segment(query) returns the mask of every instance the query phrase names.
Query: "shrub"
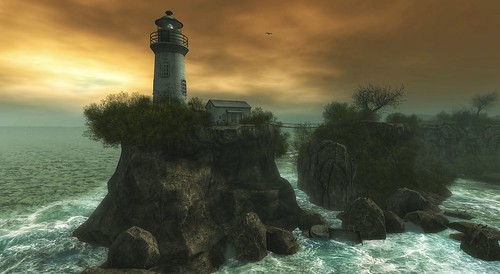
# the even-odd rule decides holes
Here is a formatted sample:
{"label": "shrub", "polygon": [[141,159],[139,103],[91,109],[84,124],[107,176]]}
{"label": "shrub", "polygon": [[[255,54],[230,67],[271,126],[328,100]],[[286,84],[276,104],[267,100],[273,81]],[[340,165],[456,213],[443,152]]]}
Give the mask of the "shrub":
{"label": "shrub", "polygon": [[94,140],[101,142],[107,147],[116,147],[119,145],[134,145],[161,144],[178,141],[182,139],[194,130],[195,125],[210,125],[210,115],[207,111],[192,110],[185,104],[175,100],[171,100],[160,105],[153,104],[152,98],[147,96],[136,94],[130,95],[123,93],[109,95],[103,100],[99,104],[93,103],[84,108],[84,115],[86,119],[87,128],[85,135]]}
{"label": "shrub", "polygon": [[252,111],[250,115],[243,118],[241,121],[242,124],[268,124],[272,125],[272,134],[274,149],[274,153],[276,157],[280,157],[286,154],[288,150],[289,145],[288,141],[289,137],[289,133],[285,132],[281,129],[282,123],[277,121],[277,119],[272,112],[266,111],[259,107],[255,107]]}

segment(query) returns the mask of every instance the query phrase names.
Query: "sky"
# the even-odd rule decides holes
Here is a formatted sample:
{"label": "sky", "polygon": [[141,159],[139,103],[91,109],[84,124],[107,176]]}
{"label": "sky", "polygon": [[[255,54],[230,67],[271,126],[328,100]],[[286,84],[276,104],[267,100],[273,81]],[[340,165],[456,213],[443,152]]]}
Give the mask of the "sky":
{"label": "sky", "polygon": [[[16,1],[0,0],[0,126],[84,126],[83,107],[93,102],[98,102],[109,94],[123,92],[152,95],[154,55],[149,46],[149,34],[157,29],[153,21],[163,16],[166,10],[172,10],[175,17],[184,24],[183,32],[189,39],[189,52],[185,59],[189,97],[200,97],[205,100],[218,99],[246,100],[250,105],[272,111],[282,122],[321,122],[323,106],[332,101],[349,102],[353,93],[361,85],[405,86],[405,102],[392,111],[422,114],[435,114],[443,110],[449,112],[468,103],[473,95],[500,90],[500,1],[494,0],[265,0],[186,0],[178,1],[140,0],[28,0]],[[500,115],[500,104],[488,112]]]}

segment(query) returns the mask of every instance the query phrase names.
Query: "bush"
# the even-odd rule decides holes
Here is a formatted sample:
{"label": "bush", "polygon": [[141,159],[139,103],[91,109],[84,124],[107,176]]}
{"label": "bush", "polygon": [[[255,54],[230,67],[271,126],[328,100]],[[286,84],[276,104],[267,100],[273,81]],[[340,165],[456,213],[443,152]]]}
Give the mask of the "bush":
{"label": "bush", "polygon": [[257,107],[252,110],[250,115],[243,118],[241,121],[242,124],[268,124],[272,125],[272,135],[274,147],[274,153],[276,157],[280,157],[286,154],[288,150],[289,145],[288,141],[289,137],[289,133],[282,131],[281,127],[282,123],[277,121],[277,117],[275,117],[273,113],[269,111],[264,111],[261,107]]}
{"label": "bush", "polygon": [[294,131],[293,139],[291,143],[292,148],[296,151],[300,150],[301,146],[309,142],[313,138],[314,130],[309,123],[302,123],[295,127],[293,133]]}
{"label": "bush", "polygon": [[194,130],[195,125],[209,126],[211,120],[210,113],[205,111],[193,110],[183,103],[175,100],[171,100],[160,105],[153,104],[152,98],[147,96],[136,94],[130,95],[123,93],[109,95],[103,100],[99,104],[93,103],[84,108],[84,115],[86,119],[87,128],[85,135],[94,140],[102,142],[104,146],[111,147],[116,147],[119,145],[131,145],[164,144],[181,140]]}

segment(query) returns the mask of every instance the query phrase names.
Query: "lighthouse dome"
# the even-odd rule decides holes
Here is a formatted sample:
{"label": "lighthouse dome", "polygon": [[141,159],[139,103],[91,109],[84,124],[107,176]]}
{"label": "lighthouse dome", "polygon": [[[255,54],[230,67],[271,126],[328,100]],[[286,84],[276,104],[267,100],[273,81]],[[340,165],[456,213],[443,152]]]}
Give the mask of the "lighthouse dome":
{"label": "lighthouse dome", "polygon": [[173,16],[173,12],[169,10],[166,13],[166,15],[156,20],[155,19],[155,24],[161,29],[175,29],[180,30],[183,26],[183,24]]}

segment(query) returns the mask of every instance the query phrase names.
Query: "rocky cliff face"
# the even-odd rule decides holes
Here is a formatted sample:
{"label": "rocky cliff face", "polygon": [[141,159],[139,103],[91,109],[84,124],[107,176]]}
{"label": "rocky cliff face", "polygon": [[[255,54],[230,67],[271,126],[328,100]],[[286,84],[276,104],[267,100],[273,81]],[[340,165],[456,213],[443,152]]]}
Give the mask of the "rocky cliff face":
{"label": "rocky cliff face", "polygon": [[[356,161],[350,151],[342,144],[331,141],[319,141],[313,140],[300,149],[297,161],[298,183],[298,188],[302,190],[308,194],[311,202],[315,204],[331,210],[343,210],[360,195],[364,191],[372,191],[370,190],[362,189],[360,185],[356,183],[359,178],[356,174],[357,172]],[[366,134],[377,136],[385,143],[392,145],[397,141],[402,140],[407,140],[413,136],[413,132],[408,126],[374,122],[364,122],[355,126],[361,127],[366,130]]]}
{"label": "rocky cliff face", "polygon": [[446,162],[453,162],[456,158],[470,155],[479,154],[483,152],[492,152],[500,154],[500,126],[489,126],[480,132],[474,132],[453,124],[429,124],[421,127],[418,133],[418,139],[421,145],[420,153],[424,156],[430,156]]}
{"label": "rocky cliff face", "polygon": [[458,174],[464,176],[496,180],[500,179],[500,152],[500,126],[488,126],[482,129],[468,129],[452,124],[443,124],[435,125],[429,124],[421,127],[417,136],[420,143],[420,156],[423,161],[435,161],[440,162]]}
{"label": "rocky cliff face", "polygon": [[91,217],[75,231],[74,235],[83,241],[103,246],[109,247],[120,233],[135,225],[149,232],[156,238],[161,258],[150,268],[155,271],[166,272],[199,272],[203,273],[213,271],[224,262],[224,253],[231,244],[230,239],[236,224],[237,218],[249,212],[255,212],[264,224],[291,230],[297,227],[301,212],[296,202],[294,192],[290,184],[279,175],[274,159],[269,127],[241,126],[237,127],[223,127],[201,128],[191,136],[182,142],[171,145],[134,147],[122,147],[122,154],[115,172],[108,184],[108,193]]}
{"label": "rocky cliff face", "polygon": [[463,128],[448,124],[438,125],[426,125],[422,127],[419,133],[419,140],[421,145],[420,152],[421,155],[427,157],[433,157],[442,161],[453,161],[456,157],[469,154],[478,153],[480,150],[479,140],[478,136],[472,136]]}
{"label": "rocky cliff face", "polygon": [[312,141],[301,148],[297,162],[298,178],[298,188],[302,190],[308,194],[311,202],[315,204],[331,210],[339,210],[343,209],[353,201],[357,195],[354,185],[355,169],[353,157],[348,153],[347,149],[344,145],[330,141]]}

